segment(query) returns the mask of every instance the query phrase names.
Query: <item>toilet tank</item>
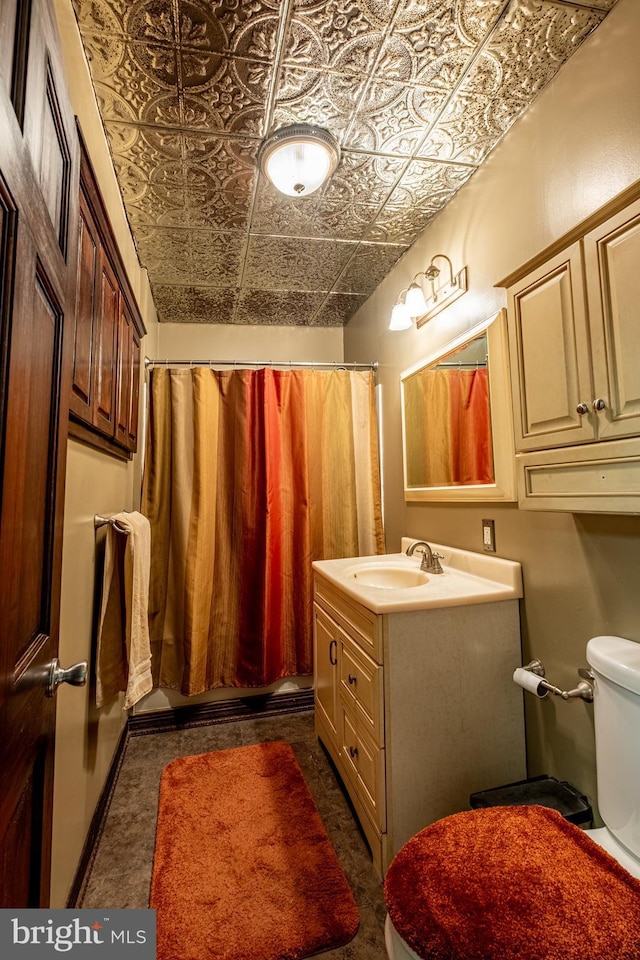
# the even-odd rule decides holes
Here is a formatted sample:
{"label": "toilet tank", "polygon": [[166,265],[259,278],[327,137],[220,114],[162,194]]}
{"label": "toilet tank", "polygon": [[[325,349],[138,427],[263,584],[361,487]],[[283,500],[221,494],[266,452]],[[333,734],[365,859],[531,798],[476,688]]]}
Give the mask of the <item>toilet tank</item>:
{"label": "toilet tank", "polygon": [[588,641],[586,656],[595,676],[594,691],[594,713],[598,794],[598,804],[601,816],[610,832],[636,857],[640,859],[640,643],[613,636],[599,636]]}

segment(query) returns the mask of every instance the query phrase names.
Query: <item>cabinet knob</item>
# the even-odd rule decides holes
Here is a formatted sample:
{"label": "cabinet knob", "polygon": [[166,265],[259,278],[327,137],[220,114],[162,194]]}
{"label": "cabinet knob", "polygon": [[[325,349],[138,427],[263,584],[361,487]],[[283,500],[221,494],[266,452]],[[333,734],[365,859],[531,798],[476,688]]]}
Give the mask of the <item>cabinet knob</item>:
{"label": "cabinet knob", "polygon": [[355,759],[357,757],[358,753],[358,748],[354,746],[350,746],[349,749],[349,753],[351,757],[351,758]]}
{"label": "cabinet knob", "polygon": [[357,681],[357,676],[350,674],[348,676],[348,680],[349,684],[355,684]]}
{"label": "cabinet knob", "polygon": [[606,408],[607,405],[605,400],[602,398],[598,398],[593,400],[592,404],[594,411],[600,411]]}
{"label": "cabinet knob", "polygon": [[579,415],[583,416],[589,412],[589,408],[588,403],[582,402],[577,405],[576,410]]}

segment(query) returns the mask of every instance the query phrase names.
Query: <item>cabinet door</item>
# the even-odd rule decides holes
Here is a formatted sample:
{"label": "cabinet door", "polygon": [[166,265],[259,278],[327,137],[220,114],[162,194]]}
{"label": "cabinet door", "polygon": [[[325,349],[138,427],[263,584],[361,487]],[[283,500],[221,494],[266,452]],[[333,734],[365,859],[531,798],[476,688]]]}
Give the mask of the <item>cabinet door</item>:
{"label": "cabinet door", "polygon": [[332,736],[335,746],[338,741],[337,717],[338,705],[337,689],[338,685],[338,627],[314,604],[314,666],[315,688],[315,706]]}
{"label": "cabinet door", "polygon": [[92,365],[94,350],[94,320],[97,279],[97,272],[99,261],[99,242],[98,233],[84,196],[81,191],[80,198],[79,236],[77,264],[75,317],[74,318],[72,388],[70,402],[70,410],[79,418],[90,425],[93,420],[92,402],[93,398]]}
{"label": "cabinet door", "polygon": [[94,415],[93,424],[106,436],[113,437],[115,432],[115,404],[116,360],[117,338],[119,319],[119,291],[116,277],[105,253],[101,249],[98,280],[96,324],[95,331],[96,357],[94,363]]}
{"label": "cabinet door", "polygon": [[577,243],[517,283],[509,292],[509,326],[512,382],[514,401],[514,425],[516,450],[525,451],[588,442],[594,438],[596,418],[591,405],[592,395],[589,349],[580,244]]}
{"label": "cabinet door", "polygon": [[636,202],[585,236],[584,242],[585,264],[593,351],[594,391],[592,402],[598,422],[598,432],[601,439],[640,435],[640,200]]}
{"label": "cabinet door", "polygon": [[137,448],[138,434],[139,400],[141,351],[140,346],[140,340],[133,324],[131,324],[132,339],[130,344],[131,354],[129,404],[129,428],[127,448],[130,452],[136,452]]}
{"label": "cabinet door", "polygon": [[118,336],[118,355],[116,385],[117,394],[115,439],[127,449],[129,442],[129,437],[131,409],[132,367],[133,321],[124,301],[121,297]]}

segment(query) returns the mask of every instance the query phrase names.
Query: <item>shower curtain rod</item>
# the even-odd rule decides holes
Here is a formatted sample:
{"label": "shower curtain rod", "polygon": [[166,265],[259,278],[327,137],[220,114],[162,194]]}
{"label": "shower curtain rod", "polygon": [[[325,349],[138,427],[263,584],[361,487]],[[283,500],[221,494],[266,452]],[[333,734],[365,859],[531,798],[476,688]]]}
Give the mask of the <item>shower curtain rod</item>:
{"label": "shower curtain rod", "polygon": [[378,370],[378,362],[357,363],[353,362],[321,362],[299,361],[278,361],[230,360],[155,360],[145,356],[144,361],[145,369],[155,366],[217,366],[245,367],[249,366],[266,367],[313,368],[352,369],[365,369]]}

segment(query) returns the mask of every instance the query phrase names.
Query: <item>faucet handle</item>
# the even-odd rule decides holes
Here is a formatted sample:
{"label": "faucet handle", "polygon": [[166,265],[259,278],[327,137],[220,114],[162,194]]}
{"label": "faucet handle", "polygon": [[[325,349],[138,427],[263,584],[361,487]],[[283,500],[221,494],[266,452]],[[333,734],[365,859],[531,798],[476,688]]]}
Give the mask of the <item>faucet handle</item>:
{"label": "faucet handle", "polygon": [[444,559],[444,555],[437,552],[432,552],[432,561],[431,572],[435,574],[440,574],[444,572],[440,563],[440,559]]}

